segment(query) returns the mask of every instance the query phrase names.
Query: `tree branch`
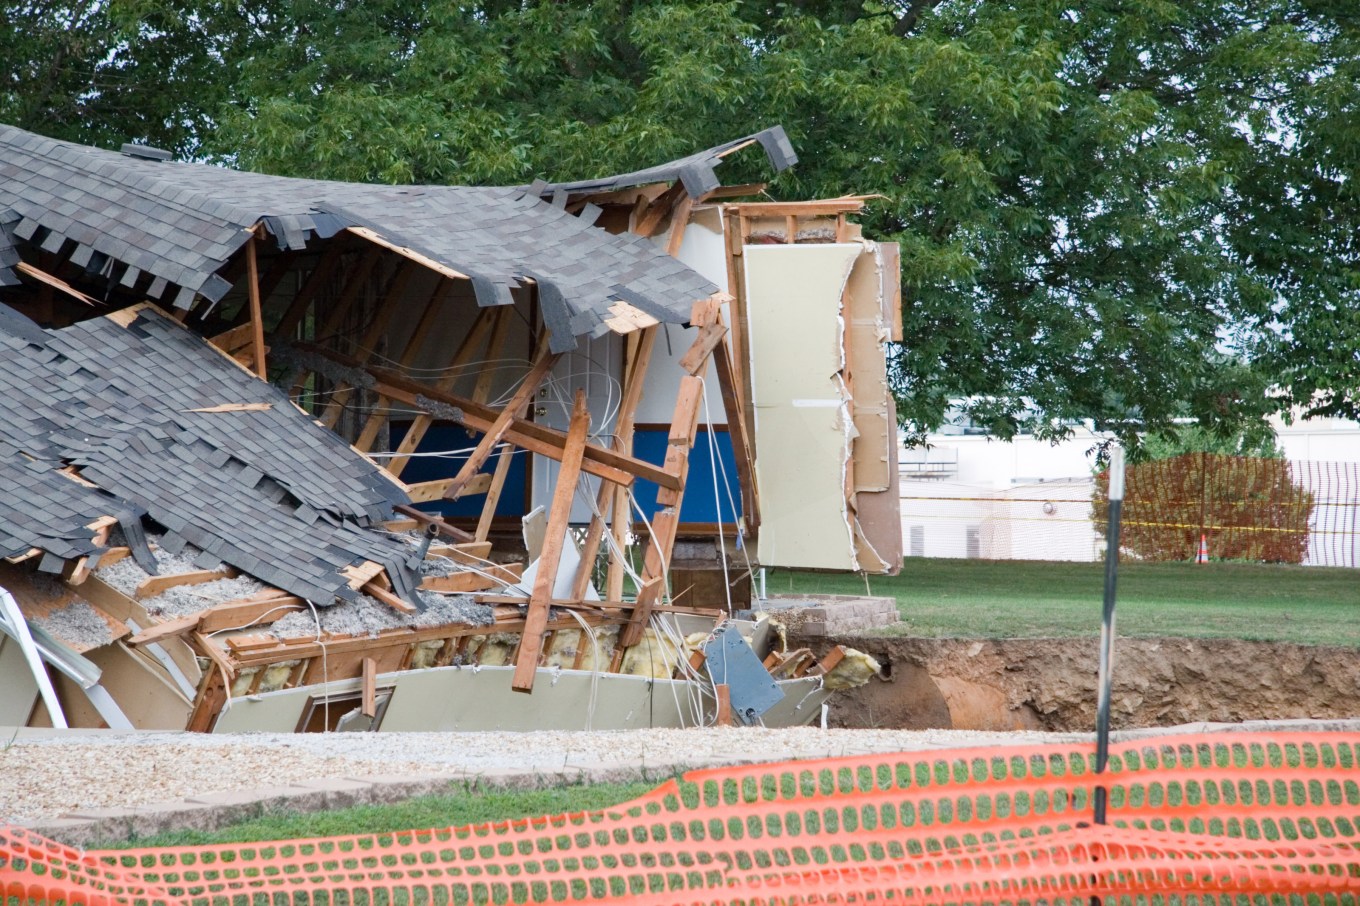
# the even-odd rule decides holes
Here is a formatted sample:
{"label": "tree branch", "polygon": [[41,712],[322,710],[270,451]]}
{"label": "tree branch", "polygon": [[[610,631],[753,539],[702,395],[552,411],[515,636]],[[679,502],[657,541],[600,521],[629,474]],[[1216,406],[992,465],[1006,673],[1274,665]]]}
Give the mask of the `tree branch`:
{"label": "tree branch", "polygon": [[943,0],[912,0],[906,12],[897,21],[893,30],[896,37],[905,37],[913,31],[923,13],[934,8],[940,4]]}

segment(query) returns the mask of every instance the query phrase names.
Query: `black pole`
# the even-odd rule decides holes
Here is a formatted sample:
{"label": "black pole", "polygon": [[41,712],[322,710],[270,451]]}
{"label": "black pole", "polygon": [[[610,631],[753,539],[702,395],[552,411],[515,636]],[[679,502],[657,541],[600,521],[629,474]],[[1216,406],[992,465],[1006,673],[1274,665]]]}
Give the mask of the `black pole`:
{"label": "black pole", "polygon": [[[1108,762],[1110,713],[1115,626],[1116,584],[1122,507],[1125,480],[1124,453],[1121,447],[1114,446],[1111,451],[1109,471],[1107,546],[1105,562],[1104,593],[1099,657],[1096,774],[1104,774]],[[1097,784],[1094,794],[1095,824],[1106,824],[1108,792],[1104,784]]]}

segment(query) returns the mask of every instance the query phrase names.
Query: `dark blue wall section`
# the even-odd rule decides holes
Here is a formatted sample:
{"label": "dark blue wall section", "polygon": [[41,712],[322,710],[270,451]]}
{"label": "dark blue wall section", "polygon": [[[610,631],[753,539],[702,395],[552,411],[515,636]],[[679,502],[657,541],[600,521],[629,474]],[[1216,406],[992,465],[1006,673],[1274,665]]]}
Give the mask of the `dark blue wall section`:
{"label": "dark blue wall section", "polygon": [[[740,490],[730,438],[726,431],[714,431],[711,435],[701,423],[690,457],[690,465],[681,512],[681,523],[733,523],[737,520],[727,493],[730,487],[731,499],[740,508]],[[664,462],[668,438],[668,429],[637,429],[634,440],[634,454],[639,458],[658,465]],[[640,480],[635,483],[634,493],[639,504],[650,520],[655,511],[658,486],[651,482]],[[721,474],[717,478],[718,493],[715,501],[713,460],[710,454],[710,436],[716,440],[718,469],[726,473],[726,484]]]}
{"label": "dark blue wall section", "polygon": [[[513,456],[504,489],[497,506],[496,515],[518,518],[526,513],[529,454],[519,450]],[[410,483],[450,478],[456,474],[468,457],[464,454],[456,457],[413,457],[402,472],[401,480]],[[461,450],[474,447],[481,435],[470,433],[461,426],[446,424],[432,424],[415,452],[436,452],[446,450]],[[420,509],[446,517],[480,517],[485,497],[481,494],[453,501],[442,501],[419,504]],[[409,423],[392,423],[391,428],[391,444],[393,448],[398,446],[409,428]],[[498,457],[493,455],[482,468],[482,472],[494,472]]]}

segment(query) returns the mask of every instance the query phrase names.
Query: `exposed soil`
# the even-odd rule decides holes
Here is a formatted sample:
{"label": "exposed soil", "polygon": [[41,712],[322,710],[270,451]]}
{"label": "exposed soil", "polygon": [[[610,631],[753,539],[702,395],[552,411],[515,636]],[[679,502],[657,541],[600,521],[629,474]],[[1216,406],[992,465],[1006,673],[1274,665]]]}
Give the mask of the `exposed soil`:
{"label": "exposed soil", "polygon": [[[832,701],[829,726],[851,728],[1086,731],[1094,728],[1097,696],[1097,640],[1091,639],[991,640],[849,637],[797,641],[821,650],[837,642],[867,652],[883,663],[885,677],[837,695]],[[1334,719],[1360,716],[1360,651],[1349,648],[1207,639],[1119,639],[1115,657],[1111,718],[1112,728],[1163,727],[1190,723],[1309,718]]]}

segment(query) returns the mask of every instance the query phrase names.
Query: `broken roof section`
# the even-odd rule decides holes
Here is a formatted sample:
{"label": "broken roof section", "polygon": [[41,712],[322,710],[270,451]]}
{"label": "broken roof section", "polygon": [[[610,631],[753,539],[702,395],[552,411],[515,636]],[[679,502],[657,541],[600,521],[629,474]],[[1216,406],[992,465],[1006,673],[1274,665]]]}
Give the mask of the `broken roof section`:
{"label": "broken roof section", "polygon": [[796,160],[782,129],[775,128],[648,170],[586,182],[520,187],[377,186],[279,177],[166,160],[150,150],[126,146],[122,154],[61,142],[0,124],[0,285],[15,282],[13,240],[28,241],[53,254],[69,250],[71,263],[116,284],[188,310],[200,296],[217,302],[233,283],[218,273],[249,239],[251,229],[262,222],[283,248],[301,249],[311,237],[328,238],[348,229],[455,277],[470,279],[480,306],[510,304],[512,288],[535,282],[555,352],[574,348],[579,336],[605,334],[617,303],[624,302],[663,323],[686,323],[692,303],[718,288],[641,237],[592,229],[592,216],[580,216],[541,198],[541,190],[556,193],[678,179],[696,196],[718,184],[713,170],[726,154],[758,141],[778,170]]}
{"label": "broken roof section", "polygon": [[[344,569],[366,561],[382,564],[400,596],[413,601],[416,569],[409,546],[367,527],[390,517],[392,506],[410,502],[404,490],[380,469],[353,452],[345,442],[301,413],[278,388],[260,381],[180,325],[149,307],[140,307],[54,331],[18,330],[7,317],[0,325],[0,348],[8,366],[0,374],[0,415],[8,430],[0,449],[0,552],[9,557],[41,549],[47,571],[61,572],[64,560],[91,555],[98,549],[92,524],[102,515],[117,518],[140,564],[154,574],[155,562],[140,540],[139,516],[146,514],[169,531],[161,546],[181,550],[187,543],[204,552],[203,569],[223,562],[272,585],[321,604],[357,596]],[[69,465],[80,475],[61,473]]]}
{"label": "broken roof section", "polygon": [[722,185],[715,171],[728,155],[756,143],[760,144],[775,172],[780,172],[797,163],[798,158],[783,128],[775,126],[747,136],[742,137],[661,165],[607,177],[563,183],[536,183],[530,189],[541,196],[558,198],[564,195],[600,193],[658,183],[679,183],[691,198],[699,198]]}

